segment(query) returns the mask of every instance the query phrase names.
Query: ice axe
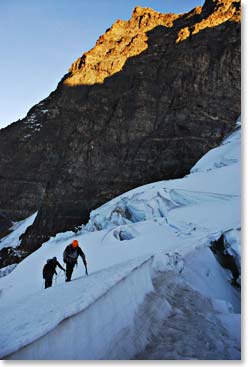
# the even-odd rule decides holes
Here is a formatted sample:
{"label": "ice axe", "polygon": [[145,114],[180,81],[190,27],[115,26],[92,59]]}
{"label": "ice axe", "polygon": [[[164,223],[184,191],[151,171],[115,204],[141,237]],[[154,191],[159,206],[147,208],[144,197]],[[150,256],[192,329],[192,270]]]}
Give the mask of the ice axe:
{"label": "ice axe", "polygon": [[85,271],[85,273],[88,277],[88,272],[87,265],[86,261],[84,261]]}

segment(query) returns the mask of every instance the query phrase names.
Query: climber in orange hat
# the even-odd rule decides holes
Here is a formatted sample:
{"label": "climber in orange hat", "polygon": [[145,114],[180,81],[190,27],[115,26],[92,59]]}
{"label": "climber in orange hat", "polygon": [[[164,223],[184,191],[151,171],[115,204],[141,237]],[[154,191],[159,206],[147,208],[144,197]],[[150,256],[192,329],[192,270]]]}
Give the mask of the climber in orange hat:
{"label": "climber in orange hat", "polygon": [[64,262],[66,265],[66,282],[70,281],[73,271],[74,268],[77,263],[78,256],[81,256],[82,259],[84,264],[85,268],[86,275],[88,275],[86,258],[84,253],[80,247],[79,248],[78,240],[73,240],[72,243],[67,246],[64,251],[63,256]]}

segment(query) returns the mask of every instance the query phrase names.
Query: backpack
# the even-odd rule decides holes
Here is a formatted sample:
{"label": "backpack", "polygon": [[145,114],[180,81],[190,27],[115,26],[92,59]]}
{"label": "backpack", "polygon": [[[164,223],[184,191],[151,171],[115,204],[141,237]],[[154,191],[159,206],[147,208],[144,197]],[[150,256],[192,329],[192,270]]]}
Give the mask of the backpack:
{"label": "backpack", "polygon": [[51,277],[53,275],[53,271],[50,270],[52,270],[51,265],[53,261],[52,259],[48,259],[46,264],[44,265],[43,270],[43,277],[44,279],[48,277]]}
{"label": "backpack", "polygon": [[64,261],[64,262],[77,263],[78,253],[77,247],[76,249],[71,249],[69,244],[65,250],[63,255]]}

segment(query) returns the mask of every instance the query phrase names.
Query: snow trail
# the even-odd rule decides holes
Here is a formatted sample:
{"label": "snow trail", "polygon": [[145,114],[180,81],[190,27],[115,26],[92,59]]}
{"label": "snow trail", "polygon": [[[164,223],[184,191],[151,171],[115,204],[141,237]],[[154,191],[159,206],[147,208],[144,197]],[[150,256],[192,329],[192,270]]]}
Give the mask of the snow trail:
{"label": "snow trail", "polygon": [[[147,296],[144,303],[140,309],[138,318],[143,319],[143,328],[145,328],[143,315],[153,318],[151,334],[148,345],[142,352],[135,355],[133,359],[144,360],[227,360],[240,359],[240,346],[238,341],[235,337],[231,337],[228,331],[223,325],[210,299],[201,295],[198,291],[194,290],[181,279],[176,276],[174,272],[170,271],[162,274],[153,281],[155,294],[159,295],[167,300],[163,307],[168,307],[168,301],[172,310],[169,316],[162,320],[156,322],[154,318],[154,312],[159,312],[153,308],[154,300],[151,294]],[[139,321],[135,322],[139,325]]]}

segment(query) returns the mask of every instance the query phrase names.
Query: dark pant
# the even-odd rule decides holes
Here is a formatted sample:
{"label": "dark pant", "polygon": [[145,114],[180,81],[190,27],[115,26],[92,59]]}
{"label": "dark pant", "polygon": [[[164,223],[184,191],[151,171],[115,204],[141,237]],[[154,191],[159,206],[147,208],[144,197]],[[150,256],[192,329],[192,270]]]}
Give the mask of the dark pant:
{"label": "dark pant", "polygon": [[46,278],[45,281],[45,289],[51,287],[52,285],[52,277],[50,278]]}
{"label": "dark pant", "polygon": [[77,263],[71,262],[73,263],[69,262],[66,262],[66,281],[70,281],[71,279],[71,275],[72,277],[73,270],[76,264]]}

